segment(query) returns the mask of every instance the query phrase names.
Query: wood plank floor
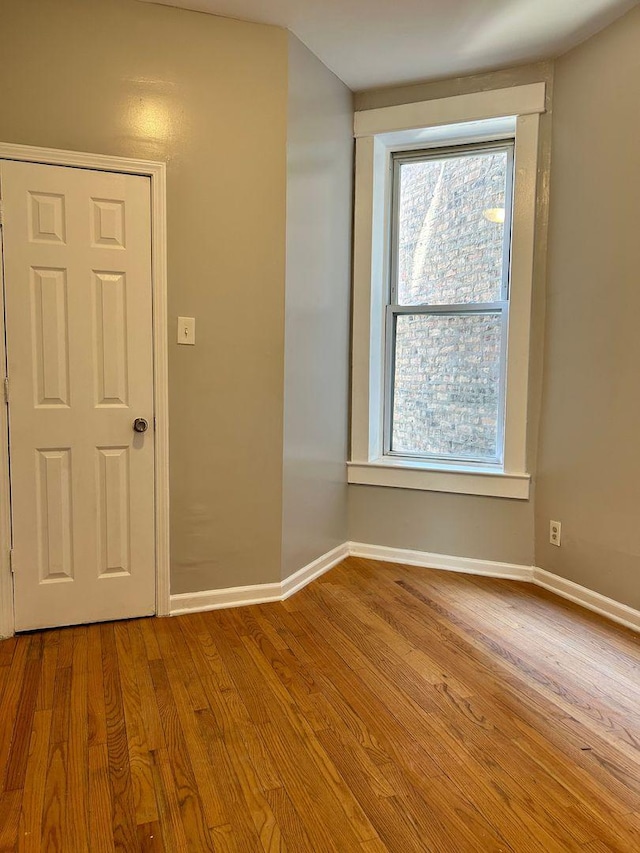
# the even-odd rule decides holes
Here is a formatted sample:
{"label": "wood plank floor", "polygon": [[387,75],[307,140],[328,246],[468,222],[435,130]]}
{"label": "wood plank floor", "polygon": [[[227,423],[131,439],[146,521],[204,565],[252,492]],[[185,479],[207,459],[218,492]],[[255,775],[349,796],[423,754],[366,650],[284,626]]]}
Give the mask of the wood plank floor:
{"label": "wood plank floor", "polygon": [[350,558],[287,602],[166,619],[146,619],[33,633],[0,643],[0,851],[267,851],[359,853],[441,851],[640,852],[640,640],[637,636],[530,586]]}

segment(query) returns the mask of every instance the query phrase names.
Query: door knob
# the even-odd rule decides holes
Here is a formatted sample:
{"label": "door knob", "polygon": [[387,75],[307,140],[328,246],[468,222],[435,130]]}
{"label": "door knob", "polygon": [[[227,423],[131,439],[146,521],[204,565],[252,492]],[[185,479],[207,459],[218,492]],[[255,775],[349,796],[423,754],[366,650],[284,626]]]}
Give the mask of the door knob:
{"label": "door knob", "polygon": [[143,433],[147,431],[149,425],[147,419],[139,417],[134,420],[133,425],[133,430],[139,433]]}

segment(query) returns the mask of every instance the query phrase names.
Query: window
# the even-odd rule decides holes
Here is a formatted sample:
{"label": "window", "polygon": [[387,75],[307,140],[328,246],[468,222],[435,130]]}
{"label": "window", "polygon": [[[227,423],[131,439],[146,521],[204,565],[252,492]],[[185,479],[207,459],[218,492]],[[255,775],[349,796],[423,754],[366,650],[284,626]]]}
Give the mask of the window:
{"label": "window", "polygon": [[544,83],[356,113],[356,205],[355,209],[352,440],[348,482],[396,487],[528,498],[530,478],[526,466],[526,438],[529,343],[535,221],[538,123],[545,99]]}
{"label": "window", "polygon": [[399,153],[392,155],[390,300],[387,307],[386,332],[385,451],[387,455],[485,463],[503,462],[504,382],[509,289],[510,235],[513,163],[513,142]]}

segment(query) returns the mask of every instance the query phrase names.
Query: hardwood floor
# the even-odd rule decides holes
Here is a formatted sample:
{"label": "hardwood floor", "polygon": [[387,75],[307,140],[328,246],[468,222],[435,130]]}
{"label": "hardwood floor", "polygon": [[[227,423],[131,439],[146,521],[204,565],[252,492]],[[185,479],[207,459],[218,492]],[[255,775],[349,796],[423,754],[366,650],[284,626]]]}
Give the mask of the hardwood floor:
{"label": "hardwood floor", "polygon": [[640,852],[640,638],[531,586],[350,558],[287,602],[166,619],[146,619],[34,633],[0,643],[0,851],[268,851],[310,852],[447,851]]}

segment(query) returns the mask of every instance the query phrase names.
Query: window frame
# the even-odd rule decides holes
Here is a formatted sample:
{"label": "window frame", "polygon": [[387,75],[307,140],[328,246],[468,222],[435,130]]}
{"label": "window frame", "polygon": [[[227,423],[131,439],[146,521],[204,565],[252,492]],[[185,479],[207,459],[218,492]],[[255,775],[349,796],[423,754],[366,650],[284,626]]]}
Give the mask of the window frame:
{"label": "window frame", "polygon": [[[514,138],[508,137],[504,139],[461,144],[443,147],[439,146],[391,152],[389,231],[388,297],[385,312],[385,371],[383,445],[383,456],[399,459],[433,461],[447,464],[502,465],[504,457],[504,438],[507,364],[506,360],[510,281],[511,240],[513,214]],[[400,172],[405,163],[450,159],[493,151],[504,151],[507,156],[505,184],[505,213],[500,294],[501,300],[479,303],[422,303],[410,306],[400,305],[398,298],[398,283],[399,203],[401,187]],[[496,453],[493,457],[479,457],[396,451],[392,449],[395,388],[394,381],[398,316],[440,314],[450,316],[475,315],[492,315],[500,317],[501,332]]]}
{"label": "window frame", "polygon": [[[352,361],[351,460],[348,464],[348,482],[352,483],[528,499],[531,479],[527,469],[527,420],[531,307],[535,234],[539,115],[545,110],[545,83],[534,84],[359,112],[355,115],[356,157],[356,185],[354,239],[354,281]],[[390,266],[390,224],[391,158],[394,152],[494,141],[514,139],[514,167],[510,294],[508,317],[505,394],[504,458],[501,463],[481,464],[465,460],[458,462],[436,459],[385,455],[384,431],[385,427],[386,311]]]}

